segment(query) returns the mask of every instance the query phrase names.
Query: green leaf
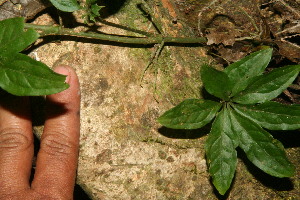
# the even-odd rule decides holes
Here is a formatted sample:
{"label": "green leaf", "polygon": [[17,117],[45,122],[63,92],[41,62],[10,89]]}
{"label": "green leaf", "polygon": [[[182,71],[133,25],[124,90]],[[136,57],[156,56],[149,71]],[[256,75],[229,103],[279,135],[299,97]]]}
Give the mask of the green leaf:
{"label": "green leaf", "polygon": [[94,21],[95,22],[96,22],[95,18],[100,16],[100,15],[99,11],[105,6],[99,6],[96,4],[94,4],[90,6],[90,11],[89,16],[90,20]]}
{"label": "green leaf", "polygon": [[35,31],[32,29],[28,29],[25,33],[24,30],[24,18],[12,18],[1,21],[0,22],[0,45],[1,55],[5,54],[16,53],[21,51],[28,47],[31,44],[36,41],[39,36],[39,34]]}
{"label": "green leaf", "polygon": [[175,107],[167,111],[161,116],[158,118],[158,122],[165,126],[169,128],[178,129],[194,129],[201,128],[212,120],[221,107],[220,103],[208,100],[196,99],[186,99]]}
{"label": "green leaf", "polygon": [[101,9],[102,8],[105,6],[98,6],[97,4],[94,4],[90,6],[92,7],[90,8],[93,15],[94,14],[95,17],[100,16],[99,12]]}
{"label": "green leaf", "polygon": [[66,76],[55,73],[44,64],[33,59],[25,55],[18,53],[9,56],[0,58],[0,87],[12,94],[20,96],[25,96],[46,95],[50,94],[57,93],[66,89],[69,87],[65,82]]}
{"label": "green leaf", "polygon": [[68,88],[68,84],[65,83],[65,76],[55,73],[42,63],[34,60],[27,56],[19,53],[30,45],[39,37],[38,33],[32,29],[24,30],[24,18],[13,18],[0,21],[0,87],[10,93],[16,95],[24,96],[33,95],[44,95],[56,93]]}
{"label": "green leaf", "polygon": [[51,3],[58,9],[65,12],[73,12],[80,9],[81,8],[77,1],[75,0],[50,0]]}
{"label": "green leaf", "polygon": [[203,65],[201,68],[201,78],[205,87],[206,90],[211,94],[219,98],[226,100],[228,100],[230,95],[230,89],[232,88],[232,84],[229,79],[226,73],[217,70],[207,65]]}
{"label": "green leaf", "polygon": [[261,50],[251,54],[236,62],[228,66],[223,72],[227,74],[231,82],[234,83],[232,90],[231,96],[233,96],[246,88],[252,80],[255,77],[262,74],[264,70],[267,66],[271,59],[272,54],[272,50],[273,49],[269,48],[267,49]]}
{"label": "green leaf", "polygon": [[275,139],[266,131],[254,122],[240,115],[236,112],[232,110],[230,113],[230,117],[232,122],[233,129],[239,137],[239,146],[243,149],[247,156],[250,161],[259,168],[265,172],[273,176],[280,177],[289,177],[293,176],[295,172],[295,168],[289,161],[286,156],[283,146],[279,141]]}
{"label": "green leaf", "polygon": [[266,102],[266,103],[255,105],[234,105],[235,110],[240,114],[250,119],[259,125],[270,130],[294,130],[300,128],[300,105],[283,105],[279,103],[275,102]]}
{"label": "green leaf", "polygon": [[296,65],[292,66],[287,66],[275,69],[268,74],[262,75],[253,80],[253,82],[243,91],[232,99],[235,103],[236,102],[243,104],[249,104],[262,103],[270,100],[276,97],[286,89],[294,80],[297,76],[300,70],[300,65]]}
{"label": "green leaf", "polygon": [[229,188],[235,173],[237,162],[237,153],[235,149],[238,145],[238,139],[234,132],[233,132],[231,127],[231,123],[227,109],[223,109],[217,116],[214,122],[213,121],[211,132],[210,132],[206,141],[205,148],[207,157],[207,161],[209,165],[209,172],[212,177],[212,181],[214,185],[221,195],[224,195]]}

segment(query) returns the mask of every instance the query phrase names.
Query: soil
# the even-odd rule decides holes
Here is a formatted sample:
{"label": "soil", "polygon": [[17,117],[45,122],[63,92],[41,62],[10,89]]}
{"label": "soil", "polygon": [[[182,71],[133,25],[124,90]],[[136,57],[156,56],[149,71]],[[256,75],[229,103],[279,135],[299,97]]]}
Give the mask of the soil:
{"label": "soil", "polygon": [[[157,0],[147,1],[164,34],[172,36],[206,36],[209,42],[203,46],[166,46],[151,66],[146,70],[147,65],[158,46],[141,46],[114,43],[71,37],[44,37],[27,52],[51,67],[61,64],[68,64],[75,68],[80,79],[82,96],[81,113],[81,139],[77,183],[85,192],[86,196],[74,196],[75,199],[115,200],[154,199],[164,200],[177,199],[195,200],[234,199],[264,200],[269,199],[297,199],[300,195],[300,168],[298,131],[274,132],[273,136],[283,142],[289,159],[296,167],[295,177],[281,179],[272,177],[262,172],[249,162],[242,151],[238,150],[239,159],[236,174],[230,191],[221,197],[213,187],[207,171],[204,148],[204,143],[210,127],[194,131],[173,130],[162,127],[155,121],[162,113],[186,98],[202,98],[199,70],[202,64],[207,63],[214,64],[220,69],[267,44],[274,47],[274,58],[270,65],[270,69],[287,64],[299,64],[299,56],[296,38],[299,33],[299,1],[280,0],[272,2],[251,0],[203,1],[191,0]],[[140,0],[115,1],[105,1],[106,5],[103,15],[107,21],[155,33],[155,29],[145,14],[137,8]],[[58,18],[55,10],[51,7],[28,17],[29,22],[39,24],[58,24]],[[286,103],[299,103],[299,77],[294,88],[290,88],[277,100]],[[61,13],[65,26],[71,28],[82,26],[81,12],[77,12],[73,15]],[[137,34],[100,23],[97,31],[120,35]],[[42,117],[41,108],[36,105],[43,105],[43,98],[33,98],[37,119]],[[37,136],[41,134],[43,120],[37,120],[34,129]]]}

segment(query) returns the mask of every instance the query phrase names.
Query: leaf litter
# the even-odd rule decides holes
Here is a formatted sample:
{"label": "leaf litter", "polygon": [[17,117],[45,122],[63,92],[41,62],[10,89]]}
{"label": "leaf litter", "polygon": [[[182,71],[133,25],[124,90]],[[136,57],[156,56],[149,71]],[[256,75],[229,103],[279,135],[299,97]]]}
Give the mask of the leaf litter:
{"label": "leaf litter", "polygon": [[[184,19],[195,31],[200,36],[208,37],[207,50],[209,54],[215,58],[216,62],[225,67],[247,55],[262,48],[266,45],[274,47],[273,59],[270,65],[266,70],[268,71],[289,64],[300,64],[300,2],[293,0],[228,0],[194,1],[186,2],[188,1],[174,0],[180,13],[183,21]],[[295,81],[292,86],[287,89],[276,101],[288,104],[300,104],[299,77]]]}

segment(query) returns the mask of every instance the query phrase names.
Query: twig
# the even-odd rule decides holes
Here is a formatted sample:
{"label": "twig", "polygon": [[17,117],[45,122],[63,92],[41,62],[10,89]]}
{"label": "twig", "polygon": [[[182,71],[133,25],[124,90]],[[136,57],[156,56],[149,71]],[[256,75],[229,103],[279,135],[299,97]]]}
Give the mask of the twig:
{"label": "twig", "polygon": [[153,63],[158,61],[158,58],[162,51],[165,45],[165,43],[166,42],[162,41],[158,48],[154,50],[154,51],[151,56],[150,60],[145,68],[141,77],[140,82],[142,82],[144,77],[145,73],[151,65],[152,63],[153,65]]}
{"label": "twig", "polygon": [[288,87],[295,90],[299,90],[300,92],[300,85],[294,84],[293,84]]}
{"label": "twig", "polygon": [[299,17],[300,17],[300,13],[295,9],[287,4],[287,3],[282,0],[274,0],[270,2],[276,2],[276,1],[281,3],[283,5],[293,13]]}
{"label": "twig", "polygon": [[9,0],[0,0],[0,6],[6,2],[7,1]]}
{"label": "twig", "polygon": [[157,19],[152,17],[153,16],[154,16],[153,12],[152,11],[148,5],[146,1],[145,0],[145,4],[141,3],[136,6],[144,13],[144,14],[147,18],[152,24],[158,33],[161,34],[163,33],[163,31],[159,24]]}
{"label": "twig", "polygon": [[238,6],[238,7],[245,16],[249,18],[247,19],[249,19],[251,23],[254,27],[258,33],[261,33],[261,31],[257,26],[254,20],[245,10],[243,10],[245,9],[240,6]]}

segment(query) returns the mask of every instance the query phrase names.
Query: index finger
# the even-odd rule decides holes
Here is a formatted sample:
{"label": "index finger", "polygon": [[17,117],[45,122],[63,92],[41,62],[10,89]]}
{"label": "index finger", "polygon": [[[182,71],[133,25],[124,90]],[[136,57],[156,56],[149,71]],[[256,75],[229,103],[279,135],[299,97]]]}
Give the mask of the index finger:
{"label": "index finger", "polygon": [[55,69],[56,72],[63,74],[68,75],[66,80],[70,85],[69,89],[57,94],[49,95],[46,100],[46,111],[47,115],[43,134],[41,138],[41,143],[37,158],[36,170],[32,184],[32,189],[36,190],[47,195],[54,195],[63,199],[72,199],[74,185],[77,166],[79,143],[80,121],[79,110],[80,112],[80,91],[78,78],[74,70],[67,66],[60,66]]}

